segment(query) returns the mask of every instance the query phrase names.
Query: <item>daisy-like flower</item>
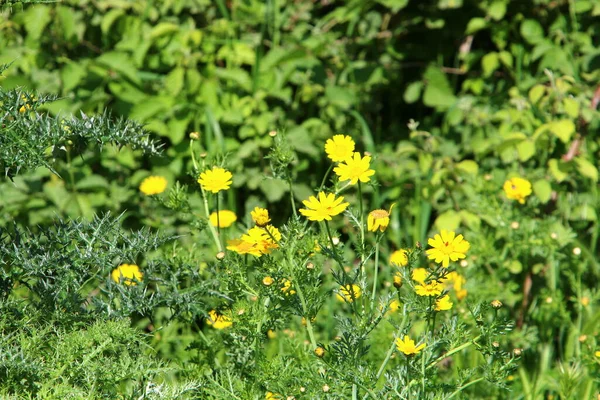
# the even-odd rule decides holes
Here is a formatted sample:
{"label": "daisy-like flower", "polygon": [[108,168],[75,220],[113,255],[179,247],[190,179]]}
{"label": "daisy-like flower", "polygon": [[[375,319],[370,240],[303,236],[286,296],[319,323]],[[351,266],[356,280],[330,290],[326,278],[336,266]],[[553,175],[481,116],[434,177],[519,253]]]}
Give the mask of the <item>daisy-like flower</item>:
{"label": "daisy-like flower", "polygon": [[212,169],[208,169],[201,173],[197,181],[201,186],[203,190],[209,191],[213,193],[217,193],[220,191],[229,189],[232,182],[232,174],[227,170],[223,168],[217,167],[213,167]]}
{"label": "daisy-like flower", "polygon": [[219,313],[215,310],[211,310],[209,313],[209,317],[206,321],[208,324],[213,326],[213,328],[221,330],[230,327],[233,323],[230,317]]}
{"label": "daisy-like flower", "polygon": [[441,294],[443,290],[443,285],[442,285],[436,281],[431,281],[433,282],[420,284],[415,286],[415,291],[417,295],[422,296],[437,296]]}
{"label": "daisy-like flower", "polygon": [[395,251],[390,255],[390,257],[389,262],[393,265],[400,267],[404,267],[404,266],[408,265],[408,254],[406,249],[400,249]]}
{"label": "daisy-like flower", "polygon": [[419,283],[424,284],[426,279],[429,275],[429,272],[424,268],[417,268],[412,271],[412,273],[411,278],[415,281]]}
{"label": "daisy-like flower", "polygon": [[400,302],[397,300],[393,300],[389,305],[389,312],[391,313],[393,313],[397,312],[400,306]]}
{"label": "daisy-like flower", "polygon": [[271,220],[269,216],[268,210],[260,207],[255,207],[253,211],[251,211],[251,216],[256,225],[260,227],[263,227],[269,224]]}
{"label": "daisy-like flower", "polygon": [[227,249],[234,251],[240,254],[250,254],[259,257],[265,254],[269,254],[274,249],[278,248],[279,246],[277,242],[281,240],[281,232],[275,227],[269,225],[268,227],[262,228],[256,226],[250,229],[246,234],[242,235],[241,239],[237,239],[228,241]]}
{"label": "daisy-like flower", "polygon": [[121,264],[116,268],[112,271],[111,276],[113,280],[117,283],[123,282],[125,285],[129,286],[136,285],[138,281],[142,282],[143,275],[138,266],[134,264]]}
{"label": "daisy-like flower", "polygon": [[227,210],[219,210],[217,219],[217,211],[210,214],[209,218],[211,225],[217,227],[218,224],[220,228],[225,228],[229,227],[237,220],[237,216],[233,211]]}
{"label": "daisy-like flower", "polygon": [[521,204],[525,204],[525,198],[529,196],[532,192],[532,187],[531,183],[527,180],[519,177],[514,177],[505,181],[503,188],[508,199],[517,200]]}
{"label": "daisy-like flower", "polygon": [[336,293],[336,298],[340,301],[348,302],[350,303],[357,299],[361,297],[362,291],[361,293],[361,289],[358,285],[352,284],[353,285],[347,284],[349,285],[341,286],[337,294]]}
{"label": "daisy-like flower", "polygon": [[466,257],[466,253],[469,249],[470,245],[468,241],[464,240],[463,236],[459,234],[457,237],[454,231],[441,230],[441,234],[437,234],[432,238],[428,238],[428,244],[433,248],[427,250],[426,253],[429,259],[433,259],[437,263],[441,263],[444,268],[448,267],[450,260],[455,261],[459,259],[463,259]]}
{"label": "daisy-like flower", "polygon": [[368,231],[376,232],[378,229],[382,232],[384,232],[388,226],[390,221],[390,215],[395,203],[393,203],[390,208],[389,211],[381,209],[374,210],[369,213],[367,221]]}
{"label": "daisy-like flower", "polygon": [[350,184],[356,184],[359,180],[364,183],[370,181],[370,177],[376,172],[370,168],[371,156],[366,156],[361,158],[360,153],[355,152],[352,157],[347,158],[344,163],[339,164],[333,171],[339,176],[340,181],[350,180]]}
{"label": "daisy-like flower", "polygon": [[318,199],[314,196],[310,196],[308,200],[304,200],[303,203],[307,208],[299,209],[299,212],[310,220],[315,221],[331,220],[331,217],[341,213],[348,207],[349,203],[343,203],[344,197],[342,196],[336,198],[334,193],[325,194],[324,192],[318,192]]}
{"label": "daisy-like flower", "polygon": [[424,348],[425,348],[425,344],[423,343],[417,346],[414,341],[408,335],[404,335],[404,339],[397,338],[395,342],[396,342],[396,346],[398,350],[403,353],[407,356],[413,356],[417,354]]}
{"label": "daisy-like flower", "polygon": [[160,176],[151,176],[144,179],[139,186],[139,190],[144,194],[148,196],[159,194],[165,191],[167,185],[167,181],[164,177]]}
{"label": "daisy-like flower", "polygon": [[293,289],[292,288],[292,283],[291,281],[287,279],[283,279],[283,286],[281,287],[281,291],[287,296],[293,295],[297,292]]}
{"label": "daisy-like flower", "polygon": [[435,310],[438,311],[444,311],[449,310],[452,308],[453,304],[450,300],[450,299],[449,295],[446,295],[435,301]]}
{"label": "daisy-like flower", "polygon": [[275,281],[269,276],[265,276],[262,281],[265,286],[269,286]]}
{"label": "daisy-like flower", "polygon": [[446,285],[446,287],[452,287],[455,291],[457,299],[461,300],[465,298],[467,294],[467,290],[462,287],[466,283],[466,279],[455,271],[451,271],[453,272],[448,273],[445,277],[441,279],[442,283]]}
{"label": "daisy-like flower", "polygon": [[350,136],[343,135],[336,135],[332,138],[327,140],[325,146],[325,150],[329,158],[334,162],[341,162],[352,156],[355,147],[355,143]]}
{"label": "daisy-like flower", "polygon": [[398,289],[400,289],[402,286],[402,278],[400,274],[401,273],[396,273],[393,277],[393,285]]}

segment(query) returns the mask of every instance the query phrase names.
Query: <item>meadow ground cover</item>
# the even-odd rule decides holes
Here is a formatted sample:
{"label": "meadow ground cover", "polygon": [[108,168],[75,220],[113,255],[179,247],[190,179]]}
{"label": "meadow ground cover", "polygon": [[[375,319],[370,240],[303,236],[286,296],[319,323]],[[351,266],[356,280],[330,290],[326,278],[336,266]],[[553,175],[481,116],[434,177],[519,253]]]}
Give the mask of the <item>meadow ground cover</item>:
{"label": "meadow ground cover", "polygon": [[11,2],[0,4],[0,162],[5,177],[0,183],[0,394],[1,398],[312,399],[594,399],[600,397],[598,196],[600,36],[596,22],[600,7],[596,1],[434,1],[384,0],[362,1],[164,1],[67,0],[59,3]]}

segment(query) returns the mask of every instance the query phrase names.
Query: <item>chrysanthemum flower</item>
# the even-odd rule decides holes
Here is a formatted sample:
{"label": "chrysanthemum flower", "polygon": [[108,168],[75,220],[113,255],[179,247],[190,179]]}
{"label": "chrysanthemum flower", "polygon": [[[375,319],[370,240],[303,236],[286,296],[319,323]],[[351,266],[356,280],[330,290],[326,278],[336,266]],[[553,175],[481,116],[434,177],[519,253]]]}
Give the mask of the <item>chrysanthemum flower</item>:
{"label": "chrysanthemum flower", "polygon": [[389,260],[391,264],[399,267],[403,267],[407,265],[408,265],[408,254],[406,249],[401,249],[394,251],[390,256],[390,260]]}
{"label": "chrysanthemum flower", "polygon": [[397,300],[393,300],[389,305],[389,312],[391,313],[393,313],[397,312],[400,306],[400,302]]}
{"label": "chrysanthemum flower", "polygon": [[525,198],[529,196],[532,192],[532,188],[531,184],[528,180],[518,177],[514,177],[505,181],[503,188],[508,199],[517,200],[521,204],[525,204]]}
{"label": "chrysanthemum flower", "polygon": [[134,264],[121,264],[116,268],[112,271],[111,275],[113,280],[117,283],[123,282],[125,285],[130,286],[138,284],[136,281],[142,281],[143,275],[138,266]]}
{"label": "chrysanthemum flower", "polygon": [[237,220],[237,216],[233,211],[227,210],[219,210],[217,219],[217,211],[210,214],[209,218],[211,225],[217,227],[218,223],[220,228],[225,228],[229,227]]}
{"label": "chrysanthemum flower", "polygon": [[444,311],[449,310],[452,308],[453,304],[450,300],[450,299],[449,295],[446,295],[435,301],[435,310],[438,311]]}
{"label": "chrysanthemum flower", "polygon": [[160,176],[151,176],[144,179],[139,186],[139,190],[144,194],[148,196],[159,194],[165,191],[167,185],[167,181],[164,177]]}
{"label": "chrysanthemum flower", "polygon": [[201,173],[198,182],[201,186],[203,190],[209,191],[213,193],[217,193],[222,190],[228,190],[232,182],[232,174],[227,170],[223,168],[217,167],[213,167],[212,169],[208,169]]}
{"label": "chrysanthemum flower", "polygon": [[299,209],[299,212],[312,221],[316,221],[331,220],[331,217],[341,213],[348,207],[349,203],[343,203],[344,197],[342,196],[336,198],[334,193],[325,194],[324,192],[318,192],[318,199],[314,196],[310,196],[308,200],[304,200],[303,204],[308,208],[304,209]]}
{"label": "chrysanthemum flower", "polygon": [[292,283],[291,281],[287,279],[283,279],[283,286],[281,287],[281,291],[287,296],[293,295],[297,292],[293,289],[292,288]]}
{"label": "chrysanthemum flower", "polygon": [[412,356],[417,354],[425,347],[424,343],[417,346],[414,341],[408,335],[404,335],[404,339],[396,338],[396,345],[398,350],[408,356]]}
{"label": "chrysanthemum flower", "polygon": [[361,288],[357,285],[353,284],[351,285],[349,284],[341,287],[336,295],[336,297],[339,301],[352,302],[357,299],[361,297]]}
{"label": "chrysanthemum flower", "polygon": [[265,286],[269,286],[275,281],[269,276],[267,276],[263,278],[263,281],[262,281]]}
{"label": "chrysanthemum flower", "polygon": [[250,254],[259,257],[265,254],[269,254],[274,249],[278,248],[279,246],[277,242],[281,239],[281,232],[275,227],[269,225],[263,228],[256,226],[250,229],[246,234],[242,235],[241,239],[237,239],[228,241],[227,249],[234,251],[240,254]]}
{"label": "chrysanthemum flower", "polygon": [[417,295],[422,296],[437,296],[442,293],[443,289],[443,285],[442,285],[436,281],[431,282],[418,285],[415,286],[415,291]]}
{"label": "chrysanthemum flower", "polygon": [[368,230],[374,232],[375,232],[379,229],[383,233],[388,226],[390,221],[390,215],[395,203],[393,203],[388,212],[388,210],[379,209],[371,211],[368,216],[367,222]]}
{"label": "chrysanthemum flower", "polygon": [[346,159],[344,163],[339,164],[333,171],[339,176],[340,181],[350,180],[350,184],[356,184],[359,180],[364,183],[370,181],[370,177],[376,172],[370,168],[371,156],[366,156],[361,158],[360,153],[355,152],[352,157]]}
{"label": "chrysanthemum flower", "polygon": [[253,211],[251,211],[251,216],[256,225],[260,227],[263,227],[269,224],[271,220],[269,216],[268,210],[260,207],[255,207]]}
{"label": "chrysanthemum flower", "polygon": [[206,321],[208,324],[213,326],[213,328],[221,330],[230,327],[233,323],[231,318],[223,314],[217,313],[216,309],[209,311],[209,317]]}
{"label": "chrysanthemum flower", "polygon": [[424,268],[417,268],[412,271],[412,273],[411,278],[415,281],[419,283],[424,284],[426,279],[429,275],[429,272]]}
{"label": "chrysanthemum flower", "polygon": [[327,140],[325,146],[325,150],[329,158],[334,162],[341,162],[352,156],[355,147],[355,143],[350,136],[343,135],[336,135],[332,138]]}
{"label": "chrysanthemum flower", "polygon": [[457,237],[454,231],[441,230],[441,234],[436,234],[433,239],[429,237],[428,244],[434,248],[425,251],[429,259],[434,259],[436,263],[441,262],[443,267],[447,268],[450,260],[455,261],[466,257],[466,252],[470,249],[470,244],[459,234]]}

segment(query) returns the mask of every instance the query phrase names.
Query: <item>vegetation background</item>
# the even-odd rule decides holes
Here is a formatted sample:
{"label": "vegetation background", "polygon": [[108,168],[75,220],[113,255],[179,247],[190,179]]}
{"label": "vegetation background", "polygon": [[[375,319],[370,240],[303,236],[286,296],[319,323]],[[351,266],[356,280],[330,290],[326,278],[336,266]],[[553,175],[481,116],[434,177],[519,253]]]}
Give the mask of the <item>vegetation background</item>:
{"label": "vegetation background", "polygon": [[[598,187],[600,72],[600,0],[295,0],[68,0],[46,3],[6,0],[0,3],[0,64],[8,65],[0,79],[2,98],[0,213],[2,310],[0,314],[0,394],[17,398],[182,397],[263,398],[266,390],[281,393],[296,384],[300,372],[277,376],[288,360],[276,357],[282,338],[265,345],[265,362],[254,377],[248,370],[255,353],[230,350],[241,338],[221,339],[203,322],[225,292],[213,265],[215,259],[190,150],[190,132],[199,132],[198,146],[208,162],[223,162],[233,174],[233,189],[224,193],[222,206],[235,212],[246,226],[255,205],[267,206],[276,227],[291,219],[290,196],[298,203],[314,194],[330,164],[323,154],[324,142],[338,132],[353,136],[361,150],[371,153],[378,180],[364,194],[372,209],[396,203],[383,250],[386,257],[396,248],[414,248],[442,228],[462,232],[472,245],[462,272],[467,278],[470,299],[487,304],[498,298],[505,306],[502,311],[516,326],[500,343],[507,354],[519,349],[519,365],[501,385],[474,384],[456,398],[596,398],[600,387],[599,278],[600,195]],[[153,281],[136,287],[96,286],[119,262],[138,262]],[[502,195],[503,181],[517,174],[532,182],[533,195],[523,207]],[[141,194],[138,185],[150,174],[166,177],[170,192],[157,201]],[[305,388],[307,397],[348,398],[348,392],[325,393],[322,388],[333,381],[324,378]],[[287,175],[273,172],[273,147],[288,154]],[[11,129],[29,103],[35,110],[33,122]],[[312,368],[300,339],[291,339],[296,357]],[[474,368],[480,359],[475,351],[466,351],[460,365]],[[286,138],[289,147],[275,143],[272,131]],[[230,369],[219,367],[225,359],[236,359]],[[341,238],[352,234],[340,223]],[[478,314],[463,304],[465,314]],[[302,332],[299,317],[294,329]]]}

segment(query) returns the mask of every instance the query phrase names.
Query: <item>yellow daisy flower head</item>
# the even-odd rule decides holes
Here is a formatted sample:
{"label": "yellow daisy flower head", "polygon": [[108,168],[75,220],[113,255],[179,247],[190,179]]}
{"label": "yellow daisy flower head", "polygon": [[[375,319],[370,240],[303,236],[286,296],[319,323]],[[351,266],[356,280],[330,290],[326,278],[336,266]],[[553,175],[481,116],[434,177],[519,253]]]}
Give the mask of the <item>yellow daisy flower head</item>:
{"label": "yellow daisy flower head", "polygon": [[336,293],[336,298],[340,301],[348,302],[350,303],[357,299],[361,297],[362,291],[361,293],[361,289],[358,285],[352,284],[353,285],[347,284],[349,285],[341,286],[337,294]]}
{"label": "yellow daisy flower head", "polygon": [[600,350],[596,350],[594,354],[596,358],[597,357],[600,358]]}
{"label": "yellow daisy flower head", "polygon": [[398,289],[400,289],[402,286],[402,276],[399,274],[401,273],[396,273],[393,277],[393,285]]}
{"label": "yellow daisy flower head", "polygon": [[407,356],[413,356],[417,354],[425,348],[425,344],[423,343],[417,346],[414,341],[408,335],[404,335],[404,339],[397,338],[395,342],[398,350],[403,353]]}
{"label": "yellow daisy flower head", "polygon": [[390,255],[390,257],[389,262],[393,265],[400,267],[404,267],[404,266],[408,265],[408,253],[406,249],[400,249],[395,251]]}
{"label": "yellow daisy flower head", "polygon": [[347,202],[343,203],[344,197],[342,196],[336,198],[334,193],[325,194],[324,192],[318,192],[318,199],[314,196],[310,196],[308,200],[304,200],[303,203],[307,208],[303,208],[299,209],[299,212],[310,220],[315,221],[331,220],[331,217],[341,213],[348,207],[349,203]]}
{"label": "yellow daisy flower head", "polygon": [[265,277],[264,277],[262,281],[263,285],[268,286],[272,285],[274,281],[273,277],[267,276]]}
{"label": "yellow daisy flower head", "polygon": [[436,281],[433,281],[429,283],[420,284],[415,286],[415,291],[417,295],[422,296],[437,296],[441,294],[443,290],[443,285],[442,285]]}
{"label": "yellow daisy flower head", "polygon": [[336,167],[334,171],[339,177],[340,181],[350,180],[350,183],[354,185],[359,181],[365,183],[370,181],[370,177],[376,172],[370,168],[371,156],[360,157],[360,153],[356,152],[350,157]]}
{"label": "yellow daisy flower head", "polygon": [[413,280],[419,283],[424,284],[426,279],[429,276],[429,272],[424,268],[417,268],[412,271],[412,275],[411,276]]}
{"label": "yellow daisy flower head", "polygon": [[435,301],[435,310],[438,311],[444,311],[449,310],[452,308],[453,304],[450,300],[450,299],[449,295],[446,295]]}
{"label": "yellow daisy flower head", "polygon": [[138,280],[141,282],[143,278],[143,274],[140,270],[138,266],[134,264],[121,264],[116,268],[112,271],[111,276],[113,280],[117,283],[123,282],[125,285],[129,286],[136,285]]}
{"label": "yellow daisy flower head", "polygon": [[269,254],[274,249],[278,248],[279,246],[277,242],[281,240],[281,232],[275,227],[270,225],[264,228],[256,226],[250,229],[246,234],[242,235],[241,239],[237,239],[228,241],[227,249],[237,252],[239,254],[250,254],[259,257],[265,254]]}
{"label": "yellow daisy flower head", "polygon": [[209,313],[209,318],[206,320],[207,324],[212,325],[216,329],[220,329],[218,330],[224,329],[230,327],[233,323],[231,318],[223,314],[219,313],[215,310],[211,310]]}
{"label": "yellow daisy flower head", "polygon": [[268,391],[267,391],[265,395],[265,400],[277,400],[282,399],[281,395],[279,394]]}
{"label": "yellow daisy flower head", "polygon": [[139,186],[139,190],[144,194],[148,196],[159,194],[165,191],[167,185],[167,181],[164,177],[160,176],[151,176],[144,179]]}
{"label": "yellow daisy flower head", "polygon": [[427,250],[426,253],[429,259],[433,259],[437,263],[441,262],[443,267],[447,268],[450,261],[455,261],[459,259],[464,259],[466,256],[466,252],[470,249],[470,244],[460,234],[456,236],[455,232],[452,231],[442,230],[441,234],[437,234],[432,238],[428,238],[428,244],[433,248]]}
{"label": "yellow daisy flower head", "polygon": [[393,300],[389,305],[389,312],[393,313],[397,312],[400,306],[400,302],[397,300]]}
{"label": "yellow daisy flower head", "polygon": [[281,287],[281,291],[287,296],[293,295],[297,292],[293,289],[292,288],[292,283],[291,281],[287,279],[283,279],[283,286]]}
{"label": "yellow daisy flower head", "polygon": [[211,225],[217,227],[218,224],[220,228],[225,228],[229,227],[237,220],[237,216],[233,211],[227,210],[219,210],[217,219],[217,211],[210,214],[209,218]]}
{"label": "yellow daisy flower head", "polygon": [[532,187],[531,183],[527,180],[519,177],[514,177],[505,181],[503,188],[508,199],[517,200],[521,204],[525,204],[525,198],[529,196],[532,192]]}
{"label": "yellow daisy flower head", "polygon": [[384,232],[388,226],[390,221],[390,215],[395,203],[393,203],[388,212],[388,210],[379,209],[371,211],[368,216],[367,222],[368,230],[374,232],[375,232],[379,229],[382,232]]}
{"label": "yellow daisy flower head", "polygon": [[263,227],[269,224],[271,220],[269,216],[268,210],[260,207],[255,207],[253,211],[251,211],[251,216],[256,225],[260,227]]}
{"label": "yellow daisy flower head", "polygon": [[213,167],[212,169],[208,169],[201,173],[197,181],[201,186],[203,190],[209,191],[213,193],[217,193],[220,191],[229,189],[232,182],[232,174],[227,170],[223,168],[217,167]]}
{"label": "yellow daisy flower head", "polygon": [[326,141],[325,148],[328,157],[334,162],[340,162],[344,161],[352,155],[354,151],[355,147],[355,143],[350,136],[342,135],[336,135]]}

